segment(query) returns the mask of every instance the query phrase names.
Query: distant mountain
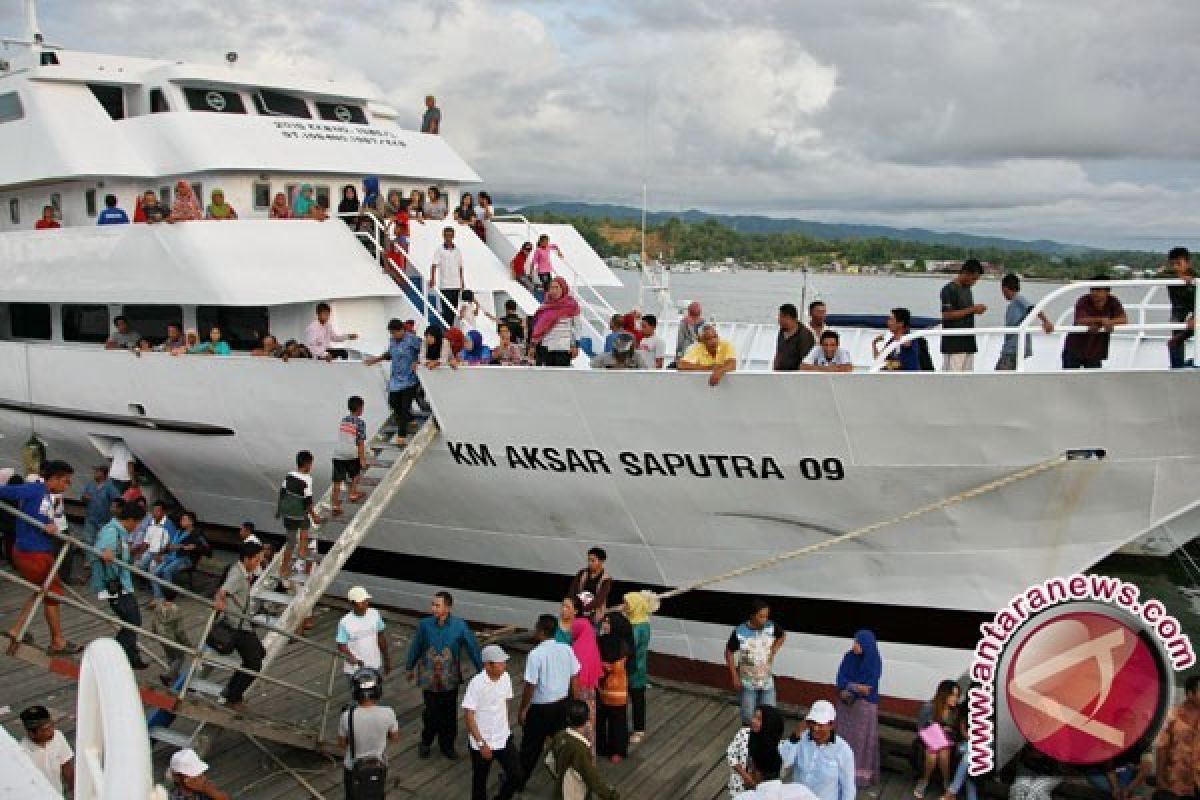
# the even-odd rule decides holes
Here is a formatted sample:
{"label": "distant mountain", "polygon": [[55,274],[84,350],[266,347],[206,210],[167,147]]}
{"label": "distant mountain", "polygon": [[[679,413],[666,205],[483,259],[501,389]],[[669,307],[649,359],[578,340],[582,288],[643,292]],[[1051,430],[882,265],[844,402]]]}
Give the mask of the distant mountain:
{"label": "distant mountain", "polygon": [[[693,209],[681,212],[652,211],[647,214],[648,224],[659,225],[674,217],[686,223],[697,223],[713,219],[742,233],[800,233],[817,239],[834,241],[878,238],[979,249],[989,248],[1040,253],[1051,256],[1066,256],[1094,252],[1094,248],[1048,240],[1029,241],[958,233],[945,233],[917,228],[896,228],[876,225],[827,223],[798,219],[783,219],[760,216],[729,215],[713,214]],[[549,213],[562,215],[625,220],[640,220],[642,210],[628,206],[566,202],[549,202],[521,207],[522,213]]]}

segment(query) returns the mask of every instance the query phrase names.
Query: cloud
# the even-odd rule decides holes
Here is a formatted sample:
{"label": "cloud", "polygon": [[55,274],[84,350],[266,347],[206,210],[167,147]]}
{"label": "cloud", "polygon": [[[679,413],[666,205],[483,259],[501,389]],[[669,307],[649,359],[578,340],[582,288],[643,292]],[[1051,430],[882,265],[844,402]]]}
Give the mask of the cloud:
{"label": "cloud", "polygon": [[1192,102],[1200,88],[1199,5],[1155,0],[1133,4],[1116,0],[855,0],[763,0],[750,5],[714,0],[652,0],[566,4],[541,0],[512,3],[460,0],[355,4],[262,0],[244,5],[183,0],[165,5],[113,0],[99,5],[43,0],[40,18],[49,38],[71,47],[211,62],[236,49],[246,70],[261,66],[365,83],[402,112],[402,122],[415,126],[424,93],[438,94],[445,116],[444,133],[502,199],[507,194],[634,202],[644,180],[657,207],[763,212],[1087,241],[1110,241],[1123,226],[1136,238],[1194,228],[1200,172],[1188,163],[1200,153],[1200,116]]}

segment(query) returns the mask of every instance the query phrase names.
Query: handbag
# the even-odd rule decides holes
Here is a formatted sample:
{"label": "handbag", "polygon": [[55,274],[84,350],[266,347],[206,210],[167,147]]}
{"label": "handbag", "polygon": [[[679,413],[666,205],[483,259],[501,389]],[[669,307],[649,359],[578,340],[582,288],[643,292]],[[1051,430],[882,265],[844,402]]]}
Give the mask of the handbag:
{"label": "handbag", "polygon": [[375,756],[356,757],[353,717],[356,707],[350,707],[347,724],[349,740],[351,763],[351,778],[352,796],[358,800],[383,800],[386,793],[387,766],[383,759]]}
{"label": "handbag", "polygon": [[210,630],[206,640],[206,645],[221,655],[229,655],[234,651],[238,632],[222,618],[216,621]]}

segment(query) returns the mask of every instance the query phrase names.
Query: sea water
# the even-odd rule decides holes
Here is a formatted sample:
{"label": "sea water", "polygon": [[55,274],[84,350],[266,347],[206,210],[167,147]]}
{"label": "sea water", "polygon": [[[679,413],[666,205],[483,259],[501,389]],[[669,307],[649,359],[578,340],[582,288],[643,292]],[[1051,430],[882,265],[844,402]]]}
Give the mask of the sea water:
{"label": "sea water", "polygon": [[[799,272],[768,272],[754,269],[725,273],[672,273],[670,277],[671,296],[677,305],[696,300],[702,304],[706,318],[722,322],[755,322],[774,324],[780,303],[791,302],[799,307],[803,296],[824,301],[830,314],[877,314],[885,316],[895,307],[906,307],[916,316],[936,317],[940,315],[939,292],[952,275],[923,275],[903,276],[808,273],[805,293],[805,276]],[[977,326],[1002,326],[1006,303],[1001,292],[999,276],[987,276],[974,287],[974,300],[988,307],[987,313],[977,320]],[[617,311],[629,311],[637,305],[640,274],[628,271],[615,271],[625,286],[602,289],[603,294]],[[1025,281],[1021,290],[1026,298],[1035,303],[1063,283]],[[1148,289],[1143,287],[1118,290],[1117,295],[1125,303],[1139,302]],[[1074,294],[1054,304],[1050,318],[1057,319],[1060,312],[1070,307],[1078,296]],[[1159,290],[1155,303],[1167,304],[1165,290]],[[646,313],[659,313],[660,309],[651,307],[648,295]],[[1165,322],[1165,312],[1155,315]]]}

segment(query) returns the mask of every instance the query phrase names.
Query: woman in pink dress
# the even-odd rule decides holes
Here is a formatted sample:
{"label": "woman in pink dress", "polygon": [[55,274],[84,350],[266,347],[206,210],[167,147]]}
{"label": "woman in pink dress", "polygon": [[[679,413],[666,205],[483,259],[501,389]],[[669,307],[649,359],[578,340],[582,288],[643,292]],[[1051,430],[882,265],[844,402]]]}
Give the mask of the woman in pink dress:
{"label": "woman in pink dress", "polygon": [[591,747],[594,760],[596,749],[596,714],[597,688],[604,674],[603,666],[595,630],[591,621],[583,615],[583,605],[579,598],[572,596],[564,599],[560,620],[565,626],[569,618],[571,646],[581,667],[578,676],[579,692],[577,698],[585,703],[589,710],[589,719],[586,734]]}

